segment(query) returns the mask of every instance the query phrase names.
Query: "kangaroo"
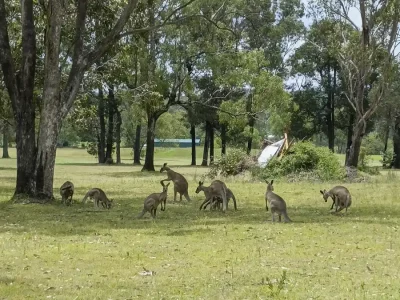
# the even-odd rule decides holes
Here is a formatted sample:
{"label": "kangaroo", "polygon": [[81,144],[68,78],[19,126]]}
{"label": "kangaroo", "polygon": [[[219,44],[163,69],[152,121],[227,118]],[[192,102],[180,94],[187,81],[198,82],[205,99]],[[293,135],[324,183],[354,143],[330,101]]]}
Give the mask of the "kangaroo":
{"label": "kangaroo", "polygon": [[[199,210],[204,209],[209,205],[210,205],[210,210],[212,206],[213,207],[218,206],[218,209],[220,209],[220,205],[222,201],[222,198],[218,197],[214,197],[210,200],[211,192],[210,185],[210,187],[207,187],[203,186],[204,182],[199,181],[199,185],[195,191],[197,194],[201,191],[203,191],[206,197],[206,199],[201,205],[199,209]],[[237,209],[236,199],[232,191],[228,188],[226,188],[226,193],[227,205],[232,197],[234,203],[234,207],[236,211]]]}
{"label": "kangaroo", "polygon": [[[196,190],[196,194],[202,190],[204,191],[206,198],[206,199],[201,206],[200,208],[201,210],[202,206],[208,202],[213,206],[213,202],[218,198],[222,199],[222,211],[225,212],[227,208],[227,190],[228,190],[224,182],[223,182],[219,180],[214,180],[209,187],[205,187],[203,186],[203,182],[199,182],[199,186]],[[236,206],[236,198],[234,201],[235,205],[235,209],[237,209]]]}
{"label": "kangaroo", "polygon": [[102,206],[104,208],[110,209],[113,201],[112,199],[108,199],[108,198],[103,190],[99,188],[93,188],[87,192],[82,201],[83,204],[85,204],[88,197],[94,200],[94,205],[96,208],[100,208],[99,207],[100,202]]}
{"label": "kangaroo", "polygon": [[74,192],[74,186],[72,182],[68,181],[66,181],[60,188],[60,194],[62,197],[62,198],[61,202],[67,205],[71,205]]}
{"label": "kangaroo", "polygon": [[160,193],[154,193],[149,195],[144,201],[144,207],[141,213],[142,214],[139,214],[138,218],[142,218],[145,213],[149,211],[153,218],[153,220],[156,216],[156,213],[158,205],[161,204],[161,211],[165,211],[168,187],[171,184],[164,185],[162,182],[161,184],[163,187],[163,191]]}
{"label": "kangaroo", "polygon": [[161,173],[166,170],[168,178],[161,181],[159,182],[163,185],[164,185],[164,181],[172,181],[174,185],[174,202],[176,202],[176,197],[178,192],[180,195],[180,201],[182,201],[182,196],[184,196],[185,197],[187,201],[192,201],[191,200],[188,194],[188,183],[184,176],[170,169],[165,162],[163,166],[160,170],[160,174]]}
{"label": "kangaroo", "polygon": [[330,209],[331,211],[335,205],[335,212],[339,212],[345,208],[346,213],[347,209],[351,206],[352,200],[351,195],[349,191],[346,187],[342,186],[336,186],[331,189],[332,190],[326,191],[324,188],[324,190],[319,192],[323,195],[323,199],[327,202],[328,198],[331,197],[333,201],[332,205]]}
{"label": "kangaroo", "polygon": [[286,203],[283,198],[282,198],[278,195],[274,193],[273,180],[271,180],[271,182],[266,181],[267,185],[267,190],[265,196],[266,204],[266,208],[268,212],[268,203],[269,201],[272,218],[272,222],[275,222],[275,219],[274,214],[277,213],[279,217],[279,222],[281,222],[281,215],[283,215],[285,223],[286,222],[292,222],[292,221],[287,214],[287,210]]}

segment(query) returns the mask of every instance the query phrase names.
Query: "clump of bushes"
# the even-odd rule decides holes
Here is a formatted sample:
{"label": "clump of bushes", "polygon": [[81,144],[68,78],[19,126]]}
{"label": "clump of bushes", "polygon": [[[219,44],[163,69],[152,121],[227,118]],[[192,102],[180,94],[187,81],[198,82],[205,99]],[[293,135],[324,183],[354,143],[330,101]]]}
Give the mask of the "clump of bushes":
{"label": "clump of bushes", "polygon": [[329,149],[316,146],[310,142],[299,142],[291,147],[287,153],[279,160],[275,158],[271,160],[267,166],[263,169],[255,170],[254,175],[262,179],[281,177],[285,176],[294,181],[303,179],[316,180],[332,180],[343,179],[345,176],[345,169],[341,166],[337,157]]}
{"label": "clump of bushes", "polygon": [[239,149],[231,149],[228,153],[217,160],[210,166],[210,170],[207,174],[208,177],[212,179],[220,175],[226,177],[230,176],[234,176],[256,167],[256,161],[244,151]]}

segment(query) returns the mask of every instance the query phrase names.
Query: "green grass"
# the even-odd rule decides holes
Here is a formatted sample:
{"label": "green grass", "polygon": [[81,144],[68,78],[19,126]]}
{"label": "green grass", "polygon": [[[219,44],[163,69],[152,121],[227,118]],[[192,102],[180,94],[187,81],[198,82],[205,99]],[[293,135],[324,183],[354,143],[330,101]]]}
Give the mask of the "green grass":
{"label": "green grass", "polygon": [[[235,212],[231,209],[225,214],[219,212],[197,211],[204,195],[194,194],[198,181],[208,168],[186,166],[190,161],[190,149],[181,149],[156,151],[157,170],[165,160],[188,178],[192,203],[173,204],[169,201],[165,212],[158,211],[158,220],[152,221],[148,216],[140,220],[134,219],[142,208],[144,198],[150,193],[161,191],[160,181],[166,174],[141,173],[139,168],[131,165],[129,148],[122,151],[124,166],[98,166],[85,150],[61,148],[58,152],[54,186],[57,203],[50,205],[13,205],[9,203],[15,183],[16,159],[0,160],[0,299],[398,299],[400,294],[399,272],[400,268],[399,252],[400,180],[396,173],[390,172],[374,178],[372,183],[347,184],[353,196],[353,204],[346,216],[334,216],[329,213],[330,203],[323,202],[319,189],[332,187],[335,183],[317,184],[275,182],[275,191],[286,199],[289,215],[294,222],[290,224],[271,224],[264,202],[265,184],[260,182],[247,182],[245,177],[225,180],[236,196],[239,210]],[[84,206],[80,202],[66,208],[59,203],[58,188],[66,180],[72,180],[76,188],[74,199],[81,200],[86,191],[93,187],[101,187],[117,204],[109,211],[96,211],[91,202]],[[139,274],[144,268],[155,272],[154,276],[143,276]]]}

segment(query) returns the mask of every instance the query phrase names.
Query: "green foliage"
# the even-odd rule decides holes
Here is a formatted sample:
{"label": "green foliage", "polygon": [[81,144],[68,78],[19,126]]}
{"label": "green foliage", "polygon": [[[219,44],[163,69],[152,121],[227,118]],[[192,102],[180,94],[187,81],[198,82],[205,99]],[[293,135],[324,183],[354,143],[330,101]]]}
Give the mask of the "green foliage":
{"label": "green foliage", "polygon": [[320,180],[329,180],[342,179],[345,175],[345,170],[340,164],[336,156],[328,148],[317,147],[310,142],[301,142],[292,146],[288,152],[279,160],[275,158],[271,160],[267,166],[263,169],[255,171],[254,175],[264,179],[273,177],[294,176],[293,174],[306,173],[314,173],[308,177]]}
{"label": "green foliage", "polygon": [[238,149],[231,149],[227,154],[223,156],[219,159],[215,161],[213,165],[210,166],[210,170],[207,174],[208,177],[213,178],[217,177],[219,175],[226,177],[229,176],[234,176],[244,172],[251,169],[255,166],[255,162],[251,156],[247,155],[245,151]]}
{"label": "green foliage", "polygon": [[186,113],[182,111],[177,111],[172,113],[168,112],[163,114],[158,120],[156,126],[156,138],[164,139],[190,138],[190,129],[185,126],[186,122],[185,123]]}
{"label": "green foliage", "polygon": [[382,163],[382,167],[386,169],[390,168],[393,161],[395,157],[395,155],[392,150],[388,150],[390,151],[383,152],[381,153],[382,157],[382,160],[380,162]]}

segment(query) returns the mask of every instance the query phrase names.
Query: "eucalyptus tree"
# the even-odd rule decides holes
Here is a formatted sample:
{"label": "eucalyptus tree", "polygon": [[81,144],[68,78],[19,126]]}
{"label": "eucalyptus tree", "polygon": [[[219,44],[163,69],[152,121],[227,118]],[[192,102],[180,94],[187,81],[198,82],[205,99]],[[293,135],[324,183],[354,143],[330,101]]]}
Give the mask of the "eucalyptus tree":
{"label": "eucalyptus tree", "polygon": [[[337,29],[339,32],[340,42],[343,46],[339,49],[337,57],[340,67],[345,88],[343,92],[354,112],[354,120],[352,136],[346,166],[351,167],[357,167],[361,144],[367,128],[367,121],[371,119],[377,109],[385,99],[385,95],[390,88],[394,79],[395,61],[394,57],[399,35],[400,1],[396,0],[379,1],[365,0],[352,1],[348,0],[318,1],[323,9],[323,13],[336,22]],[[355,20],[355,13],[360,21],[359,25]],[[349,33],[348,26],[353,29]]]}

